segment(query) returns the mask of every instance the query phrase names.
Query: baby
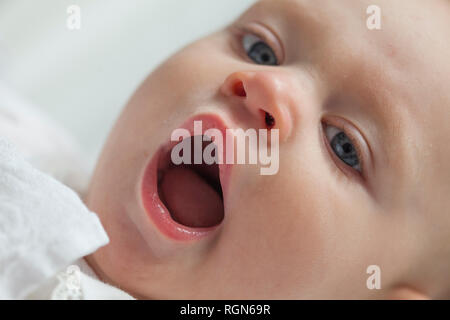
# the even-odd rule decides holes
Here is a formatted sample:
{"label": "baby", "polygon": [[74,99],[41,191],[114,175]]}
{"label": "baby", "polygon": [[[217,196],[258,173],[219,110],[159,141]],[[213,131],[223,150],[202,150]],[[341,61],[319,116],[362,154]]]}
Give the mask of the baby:
{"label": "baby", "polygon": [[[264,0],[257,3],[230,26],[188,46],[170,58],[151,74],[134,94],[115,125],[102,152],[85,198],[87,206],[98,214],[111,242],[85,258],[103,281],[119,287],[137,298],[207,299],[402,298],[450,298],[450,212],[449,208],[450,180],[450,90],[450,2],[446,0],[346,1]],[[215,128],[223,133],[226,129],[277,129],[279,134],[279,168],[276,174],[261,175],[259,165],[241,164],[175,165],[171,163],[172,133],[181,127],[192,133],[194,121],[201,121],[204,128]],[[381,13],[380,28],[369,28],[367,8],[375,4]],[[376,287],[371,287],[368,270],[375,270],[380,278]]]}

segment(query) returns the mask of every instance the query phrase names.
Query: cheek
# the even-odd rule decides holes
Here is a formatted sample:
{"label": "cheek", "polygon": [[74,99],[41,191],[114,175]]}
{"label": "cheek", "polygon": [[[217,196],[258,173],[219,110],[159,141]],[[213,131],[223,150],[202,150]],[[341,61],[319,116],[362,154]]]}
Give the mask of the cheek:
{"label": "cheek", "polygon": [[233,71],[230,63],[237,63],[230,59],[230,54],[225,34],[221,33],[217,33],[187,46],[169,59],[156,70],[148,79],[148,88],[155,94],[164,97],[166,105],[172,105],[179,113],[184,108],[205,102],[210,102],[217,93],[219,88],[229,74]]}
{"label": "cheek", "polygon": [[[126,230],[137,237],[129,237],[121,247],[115,243],[107,248],[115,246],[119,256],[123,252],[130,252],[139,253],[146,252],[141,247],[143,242],[132,222],[139,211],[136,207],[136,185],[140,180],[140,176],[148,161],[161,144],[170,137],[171,127],[180,123],[193,114],[198,106],[210,104],[227,74],[228,65],[221,63],[225,55],[223,51],[224,40],[220,33],[192,44],[170,58],[150,74],[130,99],[113,128],[103,149],[92,177],[86,200],[90,208],[101,216],[104,224],[108,224],[107,229],[112,230],[117,229],[117,238],[122,238],[120,230]],[[143,250],[127,250],[123,248],[138,247]]]}
{"label": "cheek", "polygon": [[[228,274],[238,274],[239,281],[244,283],[249,282],[254,286],[258,279],[264,278],[267,282],[258,284],[258,289],[269,283],[275,286],[283,297],[297,298],[319,296],[330,293],[329,288],[340,286],[343,278],[348,277],[348,272],[356,276],[355,285],[365,289],[365,271],[367,260],[362,258],[361,253],[373,244],[365,240],[371,221],[373,205],[369,197],[357,183],[349,181],[347,177],[332,171],[320,152],[300,153],[306,155],[300,159],[296,155],[300,152],[292,150],[287,155],[282,149],[280,156],[280,169],[278,174],[273,176],[260,176],[257,169],[239,168],[236,176],[243,181],[237,181],[234,202],[226,222],[223,236],[216,252],[218,257],[236,257],[236,262],[227,269]],[[256,264],[258,268],[248,267]]]}
{"label": "cheek", "polygon": [[225,77],[225,72],[217,67],[222,65],[215,60],[220,59],[214,52],[220,50],[210,50],[216,46],[212,42],[221,42],[218,40],[206,38],[187,47],[176,54],[151,73],[133,95],[124,109],[113,129],[103,150],[98,168],[108,167],[104,171],[113,170],[119,172],[126,173],[126,179],[136,178],[128,172],[130,167],[136,167],[158,148],[161,143],[167,140],[170,135],[168,127],[182,122],[194,113],[196,108],[203,105],[209,105],[212,97],[217,91],[221,82]]}
{"label": "cheek", "polygon": [[230,68],[223,61],[227,55],[223,49],[226,37],[219,33],[218,34],[201,40],[185,48],[170,58],[154,71],[148,77],[133,95],[117,121],[103,149],[97,168],[96,180],[103,181],[105,186],[120,186],[133,183],[137,178],[148,157],[155,152],[161,143],[167,140],[171,132],[170,128],[184,121],[201,107],[210,107],[211,103],[216,95]]}
{"label": "cheek", "polygon": [[234,257],[235,263],[231,265],[222,260],[219,265],[226,264],[229,277],[237,281],[236,288],[245,283],[254,291],[264,292],[264,287],[269,285],[277,288],[277,298],[300,298],[312,293],[323,278],[329,249],[329,237],[332,227],[327,218],[332,212],[327,200],[323,186],[317,183],[317,177],[312,174],[305,174],[295,169],[281,168],[279,174],[271,177],[261,176],[256,172],[240,172],[235,175],[246,182],[236,182],[240,187],[234,192],[239,195],[229,213],[217,250],[214,254],[220,259]]}

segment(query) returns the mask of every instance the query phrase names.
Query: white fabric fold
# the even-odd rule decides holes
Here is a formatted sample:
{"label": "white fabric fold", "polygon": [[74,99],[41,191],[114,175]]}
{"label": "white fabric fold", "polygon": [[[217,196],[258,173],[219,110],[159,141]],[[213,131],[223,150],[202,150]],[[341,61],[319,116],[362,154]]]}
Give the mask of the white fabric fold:
{"label": "white fabric fold", "polygon": [[108,243],[109,239],[96,214],[90,212],[75,192],[50,176],[35,169],[20,156],[15,148],[5,138],[0,138],[0,299],[22,299],[43,284],[68,265],[80,258],[95,251],[100,247]]}

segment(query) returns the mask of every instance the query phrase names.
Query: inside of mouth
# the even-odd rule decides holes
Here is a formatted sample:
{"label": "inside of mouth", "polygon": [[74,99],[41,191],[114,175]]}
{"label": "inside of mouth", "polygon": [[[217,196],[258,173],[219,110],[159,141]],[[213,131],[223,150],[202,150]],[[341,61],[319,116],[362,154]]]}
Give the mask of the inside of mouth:
{"label": "inside of mouth", "polygon": [[[182,163],[178,165],[174,164],[171,157],[172,148],[162,153],[158,165],[158,193],[161,200],[168,210],[173,220],[180,224],[194,228],[206,228],[219,225],[223,219],[224,215],[223,195],[219,175],[219,168],[216,163],[210,164],[205,163],[203,157],[203,151],[212,141],[202,141],[204,136],[195,136],[184,139],[181,143],[186,147],[191,149],[190,163]],[[194,143],[195,138],[201,147],[201,154],[197,157],[202,161],[198,164],[194,164],[194,153],[200,151],[200,149],[195,150]],[[180,156],[183,157],[183,151],[180,151]]]}

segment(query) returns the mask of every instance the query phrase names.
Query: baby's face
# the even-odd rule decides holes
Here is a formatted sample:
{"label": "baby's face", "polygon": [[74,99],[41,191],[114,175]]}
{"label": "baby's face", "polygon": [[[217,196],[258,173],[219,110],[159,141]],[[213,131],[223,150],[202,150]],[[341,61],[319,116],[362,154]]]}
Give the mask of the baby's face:
{"label": "baby's face", "polygon": [[[442,295],[447,287],[442,278],[449,265],[449,237],[450,215],[448,210],[450,137],[450,71],[449,56],[450,4],[444,0],[375,1],[381,9],[381,30],[369,30],[366,25],[367,9],[374,1],[334,1],[273,0],[258,2],[229,27],[194,43],[174,55],[150,75],[132,97],[112,131],[98,163],[87,197],[87,203],[100,217],[112,241],[88,259],[101,276],[138,297],[151,298],[384,298],[394,295],[396,288],[411,288],[433,297]],[[208,127],[279,130],[279,171],[272,175],[261,175],[260,165],[242,164],[212,166],[208,177],[186,167],[178,170],[171,165],[166,148],[172,132],[179,127],[190,127],[195,119],[204,120]],[[381,271],[381,290],[368,290],[366,282],[369,265],[378,265]]]}

